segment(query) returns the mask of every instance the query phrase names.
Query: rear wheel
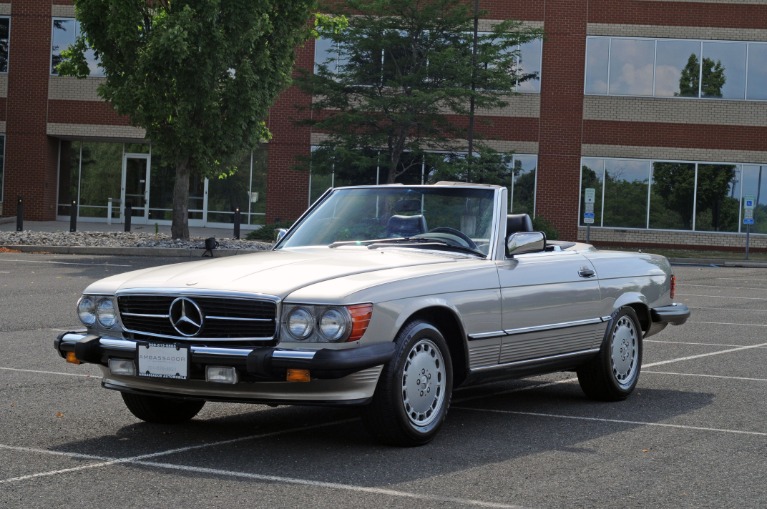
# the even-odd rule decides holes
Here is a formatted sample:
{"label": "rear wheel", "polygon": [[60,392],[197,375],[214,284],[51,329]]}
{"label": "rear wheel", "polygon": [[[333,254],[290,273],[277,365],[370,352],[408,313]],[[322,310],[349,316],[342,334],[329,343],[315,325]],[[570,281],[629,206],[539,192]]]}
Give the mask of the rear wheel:
{"label": "rear wheel", "polygon": [[382,442],[393,445],[414,446],[426,444],[434,438],[445,419],[452,395],[452,367],[448,346],[440,331],[428,322],[417,320],[406,325],[396,339],[397,347],[394,356],[384,368],[371,404],[363,409],[363,419],[370,432]]}
{"label": "rear wheel", "polygon": [[147,422],[165,424],[176,424],[190,420],[197,415],[206,402],[202,400],[187,400],[176,398],[167,398],[133,394],[129,393],[121,393],[123,399],[127,407],[134,416]]}
{"label": "rear wheel", "polygon": [[577,370],[580,386],[589,398],[604,401],[616,401],[625,399],[636,387],[641,369],[642,355],[642,331],[635,311],[630,307],[622,307],[613,314],[610,321],[598,356]]}

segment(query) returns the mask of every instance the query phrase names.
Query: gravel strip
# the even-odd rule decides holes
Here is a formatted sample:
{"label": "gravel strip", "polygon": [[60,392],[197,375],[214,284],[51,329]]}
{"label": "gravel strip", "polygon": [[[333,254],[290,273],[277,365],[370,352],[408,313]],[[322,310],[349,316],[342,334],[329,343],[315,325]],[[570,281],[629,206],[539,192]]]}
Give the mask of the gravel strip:
{"label": "gravel strip", "polygon": [[[167,234],[161,234],[126,232],[48,232],[26,231],[14,232],[0,232],[0,246],[64,246],[121,248],[126,247],[196,249],[204,249],[205,239],[200,237],[192,238],[188,241],[174,240]],[[258,241],[224,238],[216,238],[218,249],[261,251],[271,249],[272,244]]]}

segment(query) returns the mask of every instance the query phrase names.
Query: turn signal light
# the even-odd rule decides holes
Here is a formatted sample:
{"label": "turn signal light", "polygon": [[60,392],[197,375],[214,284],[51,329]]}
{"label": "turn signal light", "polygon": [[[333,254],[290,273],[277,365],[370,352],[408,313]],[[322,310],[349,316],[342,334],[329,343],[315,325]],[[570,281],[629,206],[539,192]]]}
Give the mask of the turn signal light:
{"label": "turn signal light", "polygon": [[74,351],[71,351],[66,353],[66,361],[73,364],[81,364],[81,362],[76,356]]}
{"label": "turn signal light", "polygon": [[291,382],[310,382],[311,378],[310,371],[303,369],[287,369],[286,381]]}

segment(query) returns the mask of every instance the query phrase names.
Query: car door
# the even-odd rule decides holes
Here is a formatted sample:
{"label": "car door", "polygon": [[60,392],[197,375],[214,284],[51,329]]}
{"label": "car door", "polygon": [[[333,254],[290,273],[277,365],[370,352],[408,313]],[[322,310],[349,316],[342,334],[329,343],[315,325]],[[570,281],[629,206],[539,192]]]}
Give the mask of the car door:
{"label": "car door", "polygon": [[539,361],[582,354],[598,350],[609,313],[601,299],[598,275],[590,261],[576,252],[556,251],[521,254],[498,263],[499,280],[501,288],[503,334],[499,361],[501,365],[534,363]]}

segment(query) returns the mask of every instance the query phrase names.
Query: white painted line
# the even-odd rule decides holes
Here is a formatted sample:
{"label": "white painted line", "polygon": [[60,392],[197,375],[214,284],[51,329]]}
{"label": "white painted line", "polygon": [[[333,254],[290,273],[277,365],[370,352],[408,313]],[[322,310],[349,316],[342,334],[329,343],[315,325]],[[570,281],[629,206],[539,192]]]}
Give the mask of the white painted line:
{"label": "white painted line", "polygon": [[101,460],[100,462],[71,468],[57,470],[0,480],[0,485],[44,477],[54,476],[73,472],[122,464],[138,465],[175,470],[248,479],[254,480],[341,490],[417,500],[457,504],[480,507],[511,509],[520,509],[521,506],[516,505],[417,493],[388,489],[310,480],[237,471],[206,468],[148,461],[152,458],[186,452],[192,450],[220,446],[255,439],[259,439],[322,427],[336,425],[354,421],[350,419],[297,428],[198,445],[180,448],[128,458],[116,459],[41,449],[0,445],[0,449],[42,454],[49,454],[74,458]]}
{"label": "white painted line", "polygon": [[767,343],[764,343],[756,345],[752,345],[735,348],[702,354],[695,355],[674,359],[647,364],[643,364],[643,368],[647,368],[684,361],[691,360],[724,354],[743,351],[758,348],[762,348],[767,346]]}
{"label": "white painted line", "polygon": [[720,379],[730,380],[747,381],[767,382],[767,379],[761,378],[738,377],[706,374],[684,373],[675,372],[653,371],[642,370],[642,374],[646,373],[651,374],[670,375],[675,376],[696,377],[700,377]]}
{"label": "white painted line", "polygon": [[763,290],[766,288],[760,287],[734,287],[730,286],[724,287],[716,285],[689,284],[682,285],[686,288],[692,287],[711,288],[721,289],[736,290]]}
{"label": "white painted line", "polygon": [[705,322],[689,321],[685,324],[703,324],[716,325],[733,326],[756,327],[767,327],[767,324],[749,324],[743,323],[721,322]]}
{"label": "white painted line", "polygon": [[631,425],[637,425],[653,427],[662,427],[686,430],[713,432],[754,436],[763,436],[767,437],[767,432],[750,431],[682,425],[641,421],[636,421],[616,419],[612,419],[554,414],[518,411],[464,407],[454,407],[463,410],[492,413],[521,415],[539,417],[585,421],[611,423]]}
{"label": "white painted line", "polygon": [[278,476],[273,476],[198,467],[185,466],[163,463],[145,462],[134,462],[146,466],[172,469],[190,472],[243,478],[253,480],[283,483],[342,490],[417,500],[435,502],[441,502],[480,507],[512,509],[520,509],[522,506],[499,503],[487,502],[479,500],[458,498],[408,492],[382,488],[377,488],[337,483],[318,481]]}
{"label": "white painted line", "polygon": [[100,373],[96,374],[82,374],[59,372],[44,371],[38,370],[20,369],[16,368],[0,367],[0,370],[7,371],[11,371],[27,373],[44,374],[70,376],[90,378],[100,378]]}
{"label": "white painted line", "polygon": [[680,345],[707,346],[716,347],[723,347],[730,348],[741,347],[745,345],[731,344],[708,343],[698,342],[686,342],[670,340],[651,340],[645,339],[643,343],[673,344]]}
{"label": "white painted line", "polygon": [[763,312],[767,311],[767,309],[756,309],[734,308],[727,308],[711,307],[695,306],[691,309],[698,310],[703,310],[726,311],[746,311],[750,313]]}
{"label": "white painted line", "polygon": [[716,298],[714,299],[735,299],[752,300],[767,301],[767,298],[746,297],[738,296],[729,296],[713,295],[691,294],[677,294],[678,296],[691,297]]}

